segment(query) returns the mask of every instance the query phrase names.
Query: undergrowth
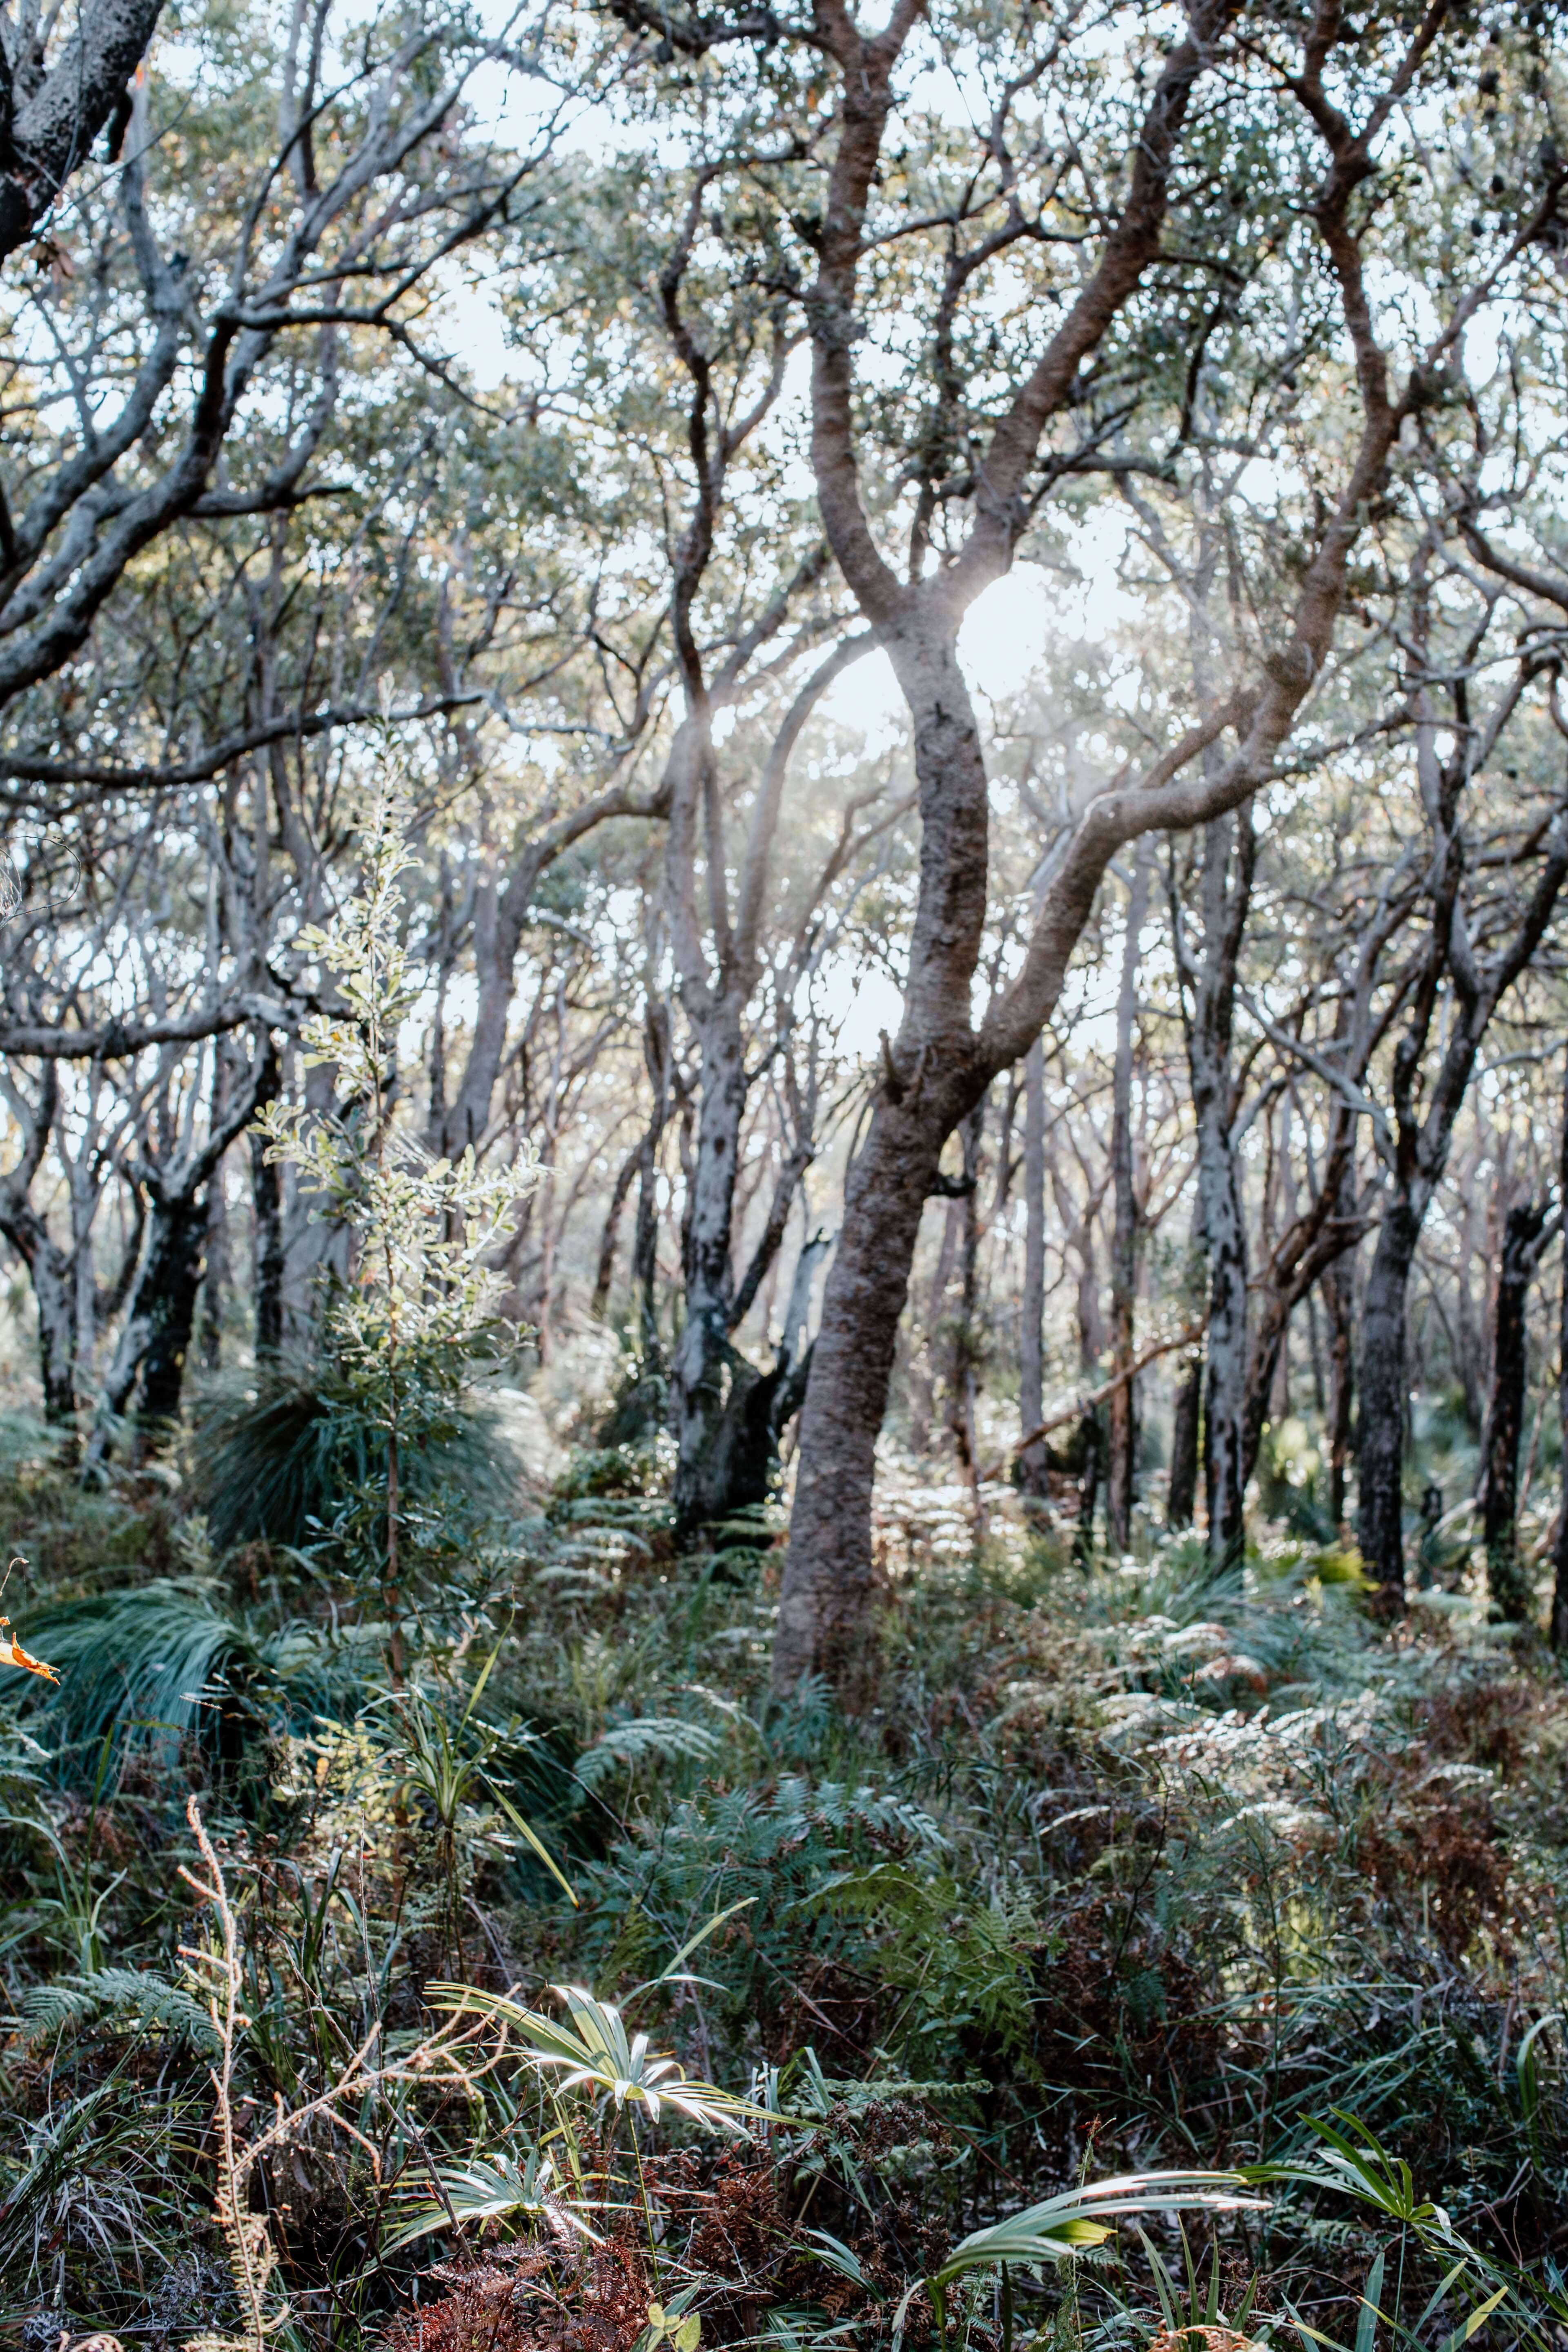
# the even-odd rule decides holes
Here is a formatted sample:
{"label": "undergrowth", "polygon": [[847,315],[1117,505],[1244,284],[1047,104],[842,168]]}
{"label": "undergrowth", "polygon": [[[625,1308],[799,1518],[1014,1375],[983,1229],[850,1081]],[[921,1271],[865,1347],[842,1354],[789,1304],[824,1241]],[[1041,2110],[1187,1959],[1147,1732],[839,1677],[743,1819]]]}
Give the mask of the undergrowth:
{"label": "undergrowth", "polygon": [[[1552,1661],[1458,1603],[1376,1628],[1350,1564],[1304,1540],[1268,1543],[1217,1585],[1182,1543],[1088,1573],[1014,1531],[893,1584],[875,1707],[850,1721],[808,1684],[781,1706],[765,1682],[778,1558],[761,1517],[701,1555],[676,1555],[658,1459],[629,1449],[584,1455],[542,1505],[469,1510],[463,1539],[416,1544],[403,1676],[386,1674],[384,1628],[345,1600],[328,1538],[215,1542],[198,1486],[164,1467],[87,1493],[17,1422],[0,1452],[0,1510],[30,1570],[6,1604],[60,1687],[9,1673],[0,1695],[0,1955],[6,2010],[0,2095],[0,2321],[31,2352],[91,2326],[134,2344],[385,2345],[390,2352],[694,2352],[700,2341],[798,2347],[1037,2340],[1221,2352],[1242,2336],[1452,2351],[1481,2306],[1477,2340],[1556,2342],[1568,2204],[1563,1878],[1568,1857],[1568,1695]],[[1104,2240],[1057,2241],[1033,2208],[1108,2176],[1236,2172],[1221,2210],[1148,2210]]]}

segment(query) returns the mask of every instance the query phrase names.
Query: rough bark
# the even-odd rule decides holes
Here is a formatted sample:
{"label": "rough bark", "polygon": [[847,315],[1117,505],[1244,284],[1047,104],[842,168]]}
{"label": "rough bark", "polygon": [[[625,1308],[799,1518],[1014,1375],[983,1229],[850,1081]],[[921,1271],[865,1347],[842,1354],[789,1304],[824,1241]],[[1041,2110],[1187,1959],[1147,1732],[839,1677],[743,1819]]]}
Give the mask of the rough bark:
{"label": "rough bark", "polygon": [[47,1222],[30,1200],[30,1188],[42,1163],[58,1108],[58,1076],[53,1062],[45,1064],[37,1101],[28,1101],[16,1085],[6,1085],[7,1097],[23,1130],[23,1149],[16,1167],[0,1184],[0,1232],[16,1251],[27,1271],[35,1297],[42,1395],[46,1421],[59,1427],[74,1426],[77,1405],[76,1311],[74,1272],[69,1255],[52,1239]]}
{"label": "rough bark", "polygon": [[1484,1479],[1483,1536],[1486,1548],[1491,1613],[1495,1619],[1517,1622],[1529,1618],[1531,1601],[1518,1552],[1516,1528],[1519,1464],[1527,1381],[1527,1308],[1529,1291],[1538,1264],[1547,1216],[1546,1203],[1515,1202],[1508,1211],[1500,1263],[1495,1315],[1495,1334]]}
{"label": "rough bark", "polygon": [[128,87],[147,48],[161,12],[162,0],[79,0],[75,27],[52,65],[45,68],[41,47],[34,48],[31,33],[6,20],[0,37],[0,258],[11,254],[32,236],[72,174],[87,161],[94,139],[116,118],[110,142],[117,153],[129,115]]}
{"label": "rough bark", "polygon": [[1380,1589],[1385,1611],[1403,1604],[1405,1586],[1403,1517],[1403,1457],[1407,1394],[1406,1355],[1407,1285],[1420,1229],[1420,1218],[1408,1198],[1391,1202],[1381,1224],[1363,1299],[1360,1356],[1361,1398],[1358,1453],[1358,1540],[1365,1569]]}

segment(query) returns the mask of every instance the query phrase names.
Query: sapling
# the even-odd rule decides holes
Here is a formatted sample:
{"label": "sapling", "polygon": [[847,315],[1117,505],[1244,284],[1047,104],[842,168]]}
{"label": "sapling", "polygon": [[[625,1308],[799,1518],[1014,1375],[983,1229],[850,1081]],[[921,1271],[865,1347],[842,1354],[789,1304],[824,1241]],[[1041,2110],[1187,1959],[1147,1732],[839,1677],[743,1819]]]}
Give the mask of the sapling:
{"label": "sapling", "polygon": [[362,887],[327,926],[303,929],[296,945],[335,980],[339,1006],[310,1017],[301,1028],[305,1068],[331,1065],[338,1075],[331,1106],[324,1110],[273,1098],[258,1120],[268,1163],[294,1166],[302,1190],[320,1197],[320,1216],[351,1231],[355,1247],[348,1279],[329,1276],[321,1327],[358,1418],[385,1442],[385,1508],[374,1498],[378,1568],[392,1682],[400,1688],[404,1676],[402,1528],[405,1465],[417,1449],[456,1434],[464,1392],[477,1367],[515,1335],[500,1320],[497,1249],[510,1237],[518,1198],[538,1180],[538,1158],[531,1146],[507,1166],[480,1167],[471,1144],[458,1160],[434,1157],[418,1139],[396,1072],[397,1037],[419,994],[404,937],[404,875],[417,862],[408,842],[407,806],[398,760],[388,755],[366,815]]}

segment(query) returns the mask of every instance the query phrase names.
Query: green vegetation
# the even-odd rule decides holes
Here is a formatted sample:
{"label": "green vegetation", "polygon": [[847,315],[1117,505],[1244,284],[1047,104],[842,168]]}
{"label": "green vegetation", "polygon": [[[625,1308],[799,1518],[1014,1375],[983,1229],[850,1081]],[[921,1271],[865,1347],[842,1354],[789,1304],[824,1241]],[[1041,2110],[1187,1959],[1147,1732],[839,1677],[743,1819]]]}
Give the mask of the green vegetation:
{"label": "green vegetation", "polygon": [[[1568,2151],[1559,2020],[1568,1979],[1557,1895],[1568,1846],[1568,1701],[1557,1666],[1454,1602],[1380,1632],[1340,1556],[1281,1536],[1216,1583],[1190,1539],[1086,1574],[1016,1523],[901,1586],[884,1617],[878,1704],[850,1719],[809,1685],[784,1706],[766,1694],[766,1635],[779,1556],[767,1528],[714,1555],[675,1553],[669,1503],[648,1456],[586,1454],[538,1507],[490,1513],[465,1574],[447,1580],[412,1511],[403,1684],[353,1562],[252,1540],[220,1554],[164,1476],[83,1496],[14,1424],[0,1500],[16,1547],[52,1565],[10,1596],[24,1639],[62,1671],[59,1688],[8,1672],[3,1699],[5,2042],[0,2293],[12,2328],[110,2326],[127,2342],[252,2341],[236,2232],[214,2220],[225,2111],[239,2147],[255,2304],[276,2341],[389,2340],[409,2352],[487,2343],[881,2345],[948,2335],[1132,2344],[1188,2322],[1345,2346],[1398,2340],[1436,2348],[1500,2289],[1510,2341],[1550,2337]],[[1093,2200],[1060,2243],[1033,2208],[1079,2180],[1261,2167],[1216,2212],[1147,2213],[1094,2248]],[[230,1913],[235,2020],[226,2021],[223,1916],[200,1890],[223,1885]]]}

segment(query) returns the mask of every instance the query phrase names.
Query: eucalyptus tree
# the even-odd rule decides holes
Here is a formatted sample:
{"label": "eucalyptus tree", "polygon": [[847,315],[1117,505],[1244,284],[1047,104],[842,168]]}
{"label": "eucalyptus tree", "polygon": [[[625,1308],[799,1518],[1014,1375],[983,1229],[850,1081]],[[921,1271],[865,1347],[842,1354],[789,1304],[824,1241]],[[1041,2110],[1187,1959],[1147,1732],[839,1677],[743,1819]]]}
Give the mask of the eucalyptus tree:
{"label": "eucalyptus tree", "polygon": [[1497,583],[1461,596],[1451,574],[1441,594],[1437,554],[1428,546],[1416,553],[1403,660],[1423,824],[1425,935],[1415,956],[1388,1072],[1389,1115],[1373,1121],[1387,1187],[1363,1307],[1358,1488],[1360,1548],[1389,1611],[1403,1606],[1405,1586],[1403,1488],[1407,1391],[1407,1297],[1420,1231],[1446,1167],[1460,1110],[1488,1029],[1512,990],[1527,976],[1568,877],[1568,821],[1550,725],[1556,685],[1531,643],[1501,625],[1508,601]]}
{"label": "eucalyptus tree", "polygon": [[437,6],[388,10],[351,26],[321,0],[310,8],[247,20],[245,39],[226,40],[216,25],[137,77],[113,167],[79,192],[53,241],[50,267],[9,292],[3,362],[11,427],[0,521],[0,703],[14,712],[0,766],[41,782],[100,781],[130,761],[61,761],[17,724],[16,699],[75,659],[127,570],[168,530],[189,519],[281,515],[338,491],[322,468],[344,376],[395,358],[440,379],[447,371],[430,313],[458,253],[529,202],[574,97],[563,89],[520,152],[481,135],[463,94],[480,67],[514,68],[542,81],[551,69],[552,21],[542,8],[491,37]]}
{"label": "eucalyptus tree", "polygon": [[[1198,7],[1163,58],[1142,53],[1141,32],[1082,56],[1074,17],[1032,17],[1017,50],[980,42],[984,128],[939,199],[907,170],[910,107],[896,87],[921,18],[907,4],[874,34],[835,7],[815,23],[837,92],[812,238],[813,461],[827,538],[864,614],[889,649],[910,709],[921,795],[922,883],[900,1030],[879,1102],[853,1171],[803,1420],[798,1480],[774,1661],[781,1687],[818,1665],[852,1688],[861,1670],[873,1585],[868,1517],[875,1445],[919,1217],[945,1139],[1049,1014],[1109,857],[1142,831],[1202,824],[1240,804],[1270,775],[1331,652],[1353,549],[1405,425],[1429,401],[1500,271],[1529,272],[1541,208],[1447,275],[1437,328],[1394,373],[1368,296],[1367,260],[1395,266],[1410,249],[1413,205],[1370,206],[1363,194],[1405,97],[1439,93],[1477,35],[1438,5],[1411,32],[1394,10],[1374,12],[1352,42],[1334,0],[1295,20],[1247,23]],[[1304,240],[1339,314],[1332,359],[1307,359],[1312,384],[1289,443],[1310,493],[1297,501],[1280,480],[1280,539],[1291,554],[1247,632],[1243,661],[1182,732],[1098,796],[1062,850],[1017,980],[975,1027],[970,996],[986,918],[987,772],[955,645],[963,612],[1006,567],[1046,493],[1066,475],[1112,457],[1135,390],[1169,431],[1185,375],[1271,333],[1282,373],[1298,362],[1294,319],[1268,301],[1273,251]],[[904,403],[857,396],[858,354],[896,333],[911,388]],[[1004,267],[1020,333],[1009,353],[987,286]],[[1227,278],[1247,294],[1246,325],[1228,328],[1211,288]],[[891,418],[907,426],[898,465],[875,438]],[[868,495],[875,477],[909,481],[907,501]],[[1204,78],[1224,60],[1224,101],[1205,109]],[[1228,745],[1215,775],[1195,764],[1215,741]],[[908,371],[912,313],[921,318],[919,371]],[[879,278],[866,264],[894,250],[900,266]],[[1060,237],[1074,258],[1071,273],[1050,268]]]}

